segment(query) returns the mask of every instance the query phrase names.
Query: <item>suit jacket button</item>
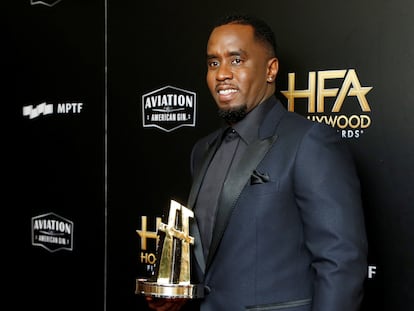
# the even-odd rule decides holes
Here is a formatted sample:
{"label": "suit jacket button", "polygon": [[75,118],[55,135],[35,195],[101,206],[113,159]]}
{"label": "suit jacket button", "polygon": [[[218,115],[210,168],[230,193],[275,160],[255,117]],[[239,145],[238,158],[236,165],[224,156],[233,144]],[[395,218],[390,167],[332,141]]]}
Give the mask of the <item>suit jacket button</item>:
{"label": "suit jacket button", "polygon": [[204,294],[207,295],[211,292],[211,288],[207,285],[205,285],[204,288]]}

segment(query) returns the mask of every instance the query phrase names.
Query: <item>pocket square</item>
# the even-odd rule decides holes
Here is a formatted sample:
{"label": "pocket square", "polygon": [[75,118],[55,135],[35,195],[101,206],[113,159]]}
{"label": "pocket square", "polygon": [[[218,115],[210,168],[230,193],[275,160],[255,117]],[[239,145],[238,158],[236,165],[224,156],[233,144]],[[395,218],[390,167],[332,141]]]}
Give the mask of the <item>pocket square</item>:
{"label": "pocket square", "polygon": [[251,184],[260,184],[268,182],[270,179],[270,178],[266,173],[262,173],[256,170],[254,170],[251,176],[250,181]]}

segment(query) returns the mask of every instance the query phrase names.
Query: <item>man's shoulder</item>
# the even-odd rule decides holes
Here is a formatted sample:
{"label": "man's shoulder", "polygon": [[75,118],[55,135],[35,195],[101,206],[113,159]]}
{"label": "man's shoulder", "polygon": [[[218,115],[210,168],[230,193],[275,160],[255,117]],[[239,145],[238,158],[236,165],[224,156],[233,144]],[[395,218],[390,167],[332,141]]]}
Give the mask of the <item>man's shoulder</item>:
{"label": "man's shoulder", "polygon": [[280,122],[282,122],[288,125],[290,124],[296,127],[298,127],[304,129],[309,129],[313,127],[318,129],[319,130],[324,130],[329,132],[336,131],[333,127],[325,123],[312,120],[308,119],[306,116],[294,111],[288,111],[284,106],[283,108],[284,112]]}
{"label": "man's shoulder", "polygon": [[300,114],[296,112],[290,111],[283,107],[283,112],[279,116],[278,124],[275,130],[279,135],[283,135],[287,137],[297,137],[297,139],[302,139],[299,137],[312,137],[316,135],[320,140],[329,139],[339,139],[340,135],[337,129],[325,123],[311,120]]}

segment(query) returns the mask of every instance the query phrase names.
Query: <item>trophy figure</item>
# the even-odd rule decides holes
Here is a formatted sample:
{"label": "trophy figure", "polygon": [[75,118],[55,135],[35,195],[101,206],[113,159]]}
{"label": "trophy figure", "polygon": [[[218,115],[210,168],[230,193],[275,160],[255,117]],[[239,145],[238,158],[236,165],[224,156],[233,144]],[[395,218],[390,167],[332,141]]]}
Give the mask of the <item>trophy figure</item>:
{"label": "trophy figure", "polygon": [[157,230],[158,243],[157,246],[157,262],[154,276],[149,279],[137,279],[135,293],[148,296],[170,298],[188,298],[190,299],[203,297],[203,293],[204,287],[199,284],[191,284],[190,269],[190,245],[194,245],[194,238],[189,235],[189,219],[195,216],[193,211],[173,200],[171,201],[167,224],[161,222]]}

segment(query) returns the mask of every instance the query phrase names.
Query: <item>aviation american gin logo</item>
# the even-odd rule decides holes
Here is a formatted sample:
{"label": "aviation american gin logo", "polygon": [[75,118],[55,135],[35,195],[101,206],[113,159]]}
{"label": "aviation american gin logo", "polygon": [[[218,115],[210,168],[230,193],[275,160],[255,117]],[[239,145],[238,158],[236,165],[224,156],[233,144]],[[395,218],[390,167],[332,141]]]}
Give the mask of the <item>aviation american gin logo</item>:
{"label": "aviation american gin logo", "polygon": [[65,249],[66,250],[73,251],[73,222],[54,213],[48,213],[38,216],[32,217],[32,246],[39,246],[44,248],[51,252]]}
{"label": "aviation american gin logo", "polygon": [[165,86],[142,96],[142,111],[143,127],[155,127],[165,131],[170,132],[184,126],[195,127],[196,103],[196,93],[186,90],[171,86]]}

